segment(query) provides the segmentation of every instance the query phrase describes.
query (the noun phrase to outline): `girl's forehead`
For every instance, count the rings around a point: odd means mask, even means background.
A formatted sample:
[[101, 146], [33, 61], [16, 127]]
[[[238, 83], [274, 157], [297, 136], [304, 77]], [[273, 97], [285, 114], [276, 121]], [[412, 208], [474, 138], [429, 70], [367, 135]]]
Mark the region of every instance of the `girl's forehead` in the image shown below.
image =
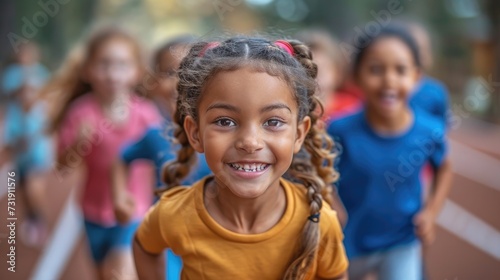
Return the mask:
[[412, 51], [410, 47], [402, 40], [393, 36], [388, 37], [383, 37], [378, 39], [371, 44], [368, 48], [366, 54], [366, 58], [390, 59], [403, 60], [413, 60]]
[[123, 38], [111, 38], [102, 42], [95, 50], [94, 57], [100, 57], [104, 56], [111, 57], [125, 57], [129, 58], [138, 59], [138, 51], [132, 42]]
[[206, 104], [216, 102], [225, 102], [238, 104], [242, 106], [260, 106], [265, 103], [274, 102], [280, 102], [289, 104], [295, 108], [297, 105], [292, 90], [285, 80], [277, 76], [273, 76], [265, 72], [260, 71], [247, 67], [231, 71], [223, 71], [218, 73], [206, 84], [202, 93], [202, 97], [201, 101]]

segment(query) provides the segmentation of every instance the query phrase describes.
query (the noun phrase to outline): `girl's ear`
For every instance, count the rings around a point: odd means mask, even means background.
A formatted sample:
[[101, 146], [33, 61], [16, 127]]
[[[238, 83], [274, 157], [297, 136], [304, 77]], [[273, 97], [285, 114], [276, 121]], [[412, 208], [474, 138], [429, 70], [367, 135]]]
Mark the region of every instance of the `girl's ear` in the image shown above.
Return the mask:
[[196, 151], [200, 153], [204, 153], [203, 145], [199, 133], [199, 127], [196, 121], [190, 116], [186, 116], [184, 120], [184, 129], [191, 145], [194, 149]]
[[303, 120], [298, 124], [297, 129], [297, 136], [295, 140], [294, 147], [294, 153], [298, 153], [311, 127], [311, 120], [309, 116], [307, 116], [303, 118]]
[[416, 82], [420, 81], [423, 75], [423, 70], [421, 68], [417, 68], [415, 76], [415, 80]]

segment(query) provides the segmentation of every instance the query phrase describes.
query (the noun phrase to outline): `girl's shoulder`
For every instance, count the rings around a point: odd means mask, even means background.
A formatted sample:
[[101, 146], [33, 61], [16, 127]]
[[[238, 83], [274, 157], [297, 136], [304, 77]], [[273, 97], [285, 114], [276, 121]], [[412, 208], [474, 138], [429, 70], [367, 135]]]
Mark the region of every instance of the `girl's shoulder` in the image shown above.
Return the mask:
[[159, 202], [158, 202], [163, 212], [164, 212], [168, 215], [178, 216], [179, 213], [186, 213], [196, 208], [197, 204], [196, 200], [200, 194], [202, 195], [204, 183], [206, 178], [196, 182], [191, 186], [178, 186], [170, 189], [164, 192], [161, 196]]
[[429, 135], [433, 137], [443, 137], [446, 133], [446, 124], [439, 118], [430, 114], [423, 110], [414, 110], [415, 118], [415, 133]]
[[336, 135], [341, 134], [345, 132], [351, 131], [356, 128], [361, 126], [363, 122], [364, 112], [363, 110], [356, 112], [333, 121], [328, 125], [327, 130], [328, 134], [332, 135]]

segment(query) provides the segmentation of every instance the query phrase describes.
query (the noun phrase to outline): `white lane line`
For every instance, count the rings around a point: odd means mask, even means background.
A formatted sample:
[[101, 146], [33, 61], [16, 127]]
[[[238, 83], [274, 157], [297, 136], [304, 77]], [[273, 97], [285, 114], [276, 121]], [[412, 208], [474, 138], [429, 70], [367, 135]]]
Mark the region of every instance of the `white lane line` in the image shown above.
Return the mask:
[[450, 232], [487, 254], [500, 261], [500, 232], [482, 220], [468, 212], [463, 208], [457, 204], [449, 200], [447, 200], [444, 205], [443, 209], [437, 219], [437, 224], [446, 229]]
[[72, 191], [67, 201], [51, 237], [47, 245], [37, 263], [30, 279], [35, 280], [59, 279], [67, 264], [71, 257], [74, 248], [80, 238], [83, 231], [83, 221], [79, 206], [75, 201], [75, 191]]
[[497, 159], [453, 140], [449, 140], [450, 146], [451, 148], [450, 155], [452, 163], [452, 167], [455, 173], [494, 189], [500, 191], [500, 160]]
[[496, 137], [500, 136], [500, 126], [498, 125], [475, 119], [469, 119], [465, 125], [466, 127], [455, 136], [454, 137], [452, 132], [452, 137], [456, 139], [460, 139], [460, 136], [464, 134], [469, 134], [467, 135], [474, 134], [481, 136], [479, 137], [464, 137], [467, 139], [466, 143], [470, 143], [474, 148], [478, 148], [486, 152], [491, 153], [496, 155], [500, 155], [500, 145], [484, 145], [482, 141], [483, 137]]

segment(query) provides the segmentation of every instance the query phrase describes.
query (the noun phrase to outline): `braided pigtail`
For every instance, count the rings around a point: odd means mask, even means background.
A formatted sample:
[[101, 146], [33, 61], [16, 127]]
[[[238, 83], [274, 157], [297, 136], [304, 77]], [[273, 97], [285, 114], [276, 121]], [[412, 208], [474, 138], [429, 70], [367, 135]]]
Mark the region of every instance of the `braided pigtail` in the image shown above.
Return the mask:
[[166, 186], [157, 190], [156, 193], [160, 194], [173, 187], [181, 185], [181, 180], [190, 173], [191, 167], [195, 165], [197, 159], [195, 150], [190, 144], [185, 130], [183, 125], [186, 115], [197, 116], [195, 107], [198, 100], [192, 100], [196, 97], [196, 90], [200, 90], [201, 86], [194, 82], [197, 78], [196, 72], [189, 69], [196, 63], [199, 58], [199, 53], [207, 43], [197, 43], [192, 47], [187, 55], [182, 61], [178, 71], [179, 79], [177, 88], [178, 92], [178, 96], [176, 104], [176, 110], [174, 115], [175, 129], [174, 134], [175, 140], [181, 147], [177, 153], [177, 159], [168, 162], [163, 166], [162, 175], [162, 179]]
[[176, 128], [174, 134], [177, 143], [181, 145], [181, 147], [177, 153], [177, 158], [173, 161], [167, 162], [164, 166], [162, 172], [162, 177], [164, 184], [165, 182], [166, 187], [156, 190], [157, 194], [162, 193], [170, 188], [180, 185], [181, 179], [186, 177], [189, 173], [192, 166], [196, 163], [197, 157], [196, 157], [194, 148], [190, 144], [186, 133], [183, 127], [183, 122], [184, 118], [181, 118], [178, 110], [176, 110], [175, 116]]
[[[317, 251], [319, 242], [319, 226], [320, 212], [324, 199], [330, 204], [332, 203], [329, 185], [334, 182], [337, 176], [333, 168], [334, 155], [330, 152], [333, 146], [333, 142], [324, 131], [323, 126], [318, 124], [323, 111], [323, 107], [315, 95], [316, 89], [306, 89], [307, 94], [297, 94], [299, 104], [307, 104], [307, 108], [304, 108], [302, 115], [299, 113], [299, 121], [306, 115], [310, 117], [311, 121], [311, 127], [298, 154], [294, 156], [292, 163], [288, 171], [290, 175], [301, 182], [307, 189], [307, 195], [310, 205], [310, 215], [304, 227], [300, 244], [295, 257], [287, 269], [284, 279], [304, 279], [309, 271]], [[305, 69], [308, 75], [314, 79], [317, 75], [317, 66], [312, 60], [312, 56], [311, 52], [307, 46], [300, 42], [292, 40], [288, 41], [293, 48], [294, 56]]]

